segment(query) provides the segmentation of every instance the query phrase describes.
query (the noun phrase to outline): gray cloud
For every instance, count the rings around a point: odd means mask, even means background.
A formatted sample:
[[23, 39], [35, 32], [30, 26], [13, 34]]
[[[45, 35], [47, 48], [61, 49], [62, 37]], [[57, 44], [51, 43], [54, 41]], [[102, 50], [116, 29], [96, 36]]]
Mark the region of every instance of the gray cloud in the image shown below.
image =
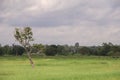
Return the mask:
[[[42, 12], [44, 13], [40, 12], [45, 9], [41, 9], [42, 6], [39, 6], [42, 4], [40, 0], [39, 2], [40, 3], [35, 5], [31, 3], [34, 1], [30, 0], [25, 0], [24, 2], [19, 0], [10, 0], [8, 1], [4, 0], [2, 8], [3, 6], [2, 14], [3, 12], [3, 17], [2, 17], [5, 23], [7, 23], [11, 25], [20, 25], [24, 26], [24, 25], [28, 24], [32, 26], [54, 26], [65, 25], [69, 25], [77, 23], [79, 21], [79, 22], [85, 20], [94, 21], [98, 21], [100, 23], [104, 23], [101, 21], [107, 22], [107, 16], [116, 11], [115, 10], [119, 11], [118, 10], [117, 8], [120, 6], [113, 6], [119, 4], [118, 2], [120, 1], [116, 0], [112, 1], [111, 2], [110, 4], [110, 0], [102, 1], [104, 0], [98, 1], [94, 0], [90, 1], [86, 0], [84, 1], [78, 0], [74, 1], [79, 3], [77, 4], [69, 4], [69, 6], [67, 0], [63, 1], [59, 1], [57, 8], [63, 4], [61, 4], [59, 3], [65, 2], [63, 6], [66, 5], [65, 7], [68, 6], [68, 8], [63, 8], [59, 10], [60, 9], [56, 10], [58, 9], [51, 11], [50, 12], [48, 7], [48, 12]], [[26, 10], [33, 6], [38, 6], [37, 10], [35, 10], [35, 13], [37, 14], [28, 13], [30, 12]], [[54, 9], [54, 7], [49, 8], [52, 9], [50, 8]], [[72, 3], [73, 0], [71, 0]], [[55, 1], [57, 0], [52, 0]], [[36, 1], [38, 0], [34, 0]], [[77, 19], [78, 21], [76, 21]]]
[[[25, 26], [23, 25], [38, 26], [40, 27], [45, 26], [54, 26], [69, 25], [73, 25], [81, 22], [82, 21], [86, 21], [95, 22], [99, 24], [107, 24], [115, 21], [116, 22], [115, 20], [109, 19], [109, 16], [112, 14], [114, 14], [114, 12], [119, 10], [118, 6], [112, 6], [118, 4], [119, 1], [115, 0], [114, 2], [109, 0], [103, 1], [104, 0], [98, 1], [94, 0], [90, 1], [84, 0], [86, 1], [77, 0], [75, 1], [79, 3], [77, 3], [68, 5], [67, 0], [65, 0], [65, 2], [63, 6], [66, 5], [64, 10], [64, 8], [60, 9], [56, 9], [54, 10], [54, 7], [51, 7], [50, 9], [53, 9], [53, 11], [49, 11], [49, 10], [49, 7], [47, 13], [46, 11], [45, 13], [43, 8], [42, 10], [40, 4], [34, 5], [33, 3], [32, 5], [32, 0], [25, 0], [24, 2], [19, 0], [8, 0], [10, 1], [9, 3], [11, 4], [7, 4], [8, 2], [4, 5], [3, 16], [5, 17], [1, 17], [3, 21], [4, 22], [9, 24], [13, 26]], [[38, 8], [33, 14], [28, 11], [29, 8], [33, 6], [38, 6]], [[57, 0], [59, 1], [57, 8], [60, 8], [58, 7], [62, 5], [59, 3], [64, 1]], [[43, 14], [41, 11], [43, 10]], [[116, 16], [115, 14], [113, 17]], [[39, 3], [41, 3], [40, 0]], [[71, 1], [72, 3], [72, 0]], [[5, 6], [6, 5], [8, 6]], [[69, 8], [66, 8], [67, 7]], [[119, 19], [118, 20], [119, 22]]]
[[[5, 27], [4, 32], [9, 27], [13, 27], [11, 29], [17, 26], [32, 26], [32, 29], [33, 27], [35, 33], [35, 37], [38, 38], [37, 41], [38, 43], [40, 39], [42, 36], [42, 41], [40, 42], [47, 43], [68, 43], [72, 44], [77, 41], [84, 45], [87, 45], [98, 44], [102, 42], [109, 41], [116, 43], [119, 43], [119, 38], [118, 38], [120, 35], [118, 34], [120, 30], [120, 23], [119, 25], [120, 19], [120, 0], [63, 0], [65, 1], [57, 0], [23, 0], [25, 1], [19, 0], [1, 0], [0, 7], [0, 27], [1, 31], [6, 25], [7, 27], [6, 29]], [[0, 36], [4, 36], [2, 35], [3, 34], [7, 34], [2, 31], [2, 33], [1, 35]], [[14, 30], [11, 30], [11, 31], [12, 32]]]

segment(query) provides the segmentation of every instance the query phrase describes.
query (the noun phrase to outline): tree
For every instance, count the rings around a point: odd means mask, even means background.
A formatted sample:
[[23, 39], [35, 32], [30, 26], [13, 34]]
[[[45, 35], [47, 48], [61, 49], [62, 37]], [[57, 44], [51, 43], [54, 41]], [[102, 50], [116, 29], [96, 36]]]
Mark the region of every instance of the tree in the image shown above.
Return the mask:
[[33, 44], [32, 49], [33, 47], [32, 52], [33, 53], [35, 53], [41, 56], [45, 56], [44, 52], [45, 48], [44, 45], [40, 44]]
[[0, 56], [3, 56], [4, 55], [2, 46], [1, 45], [0, 43]]
[[75, 53], [78, 53], [79, 47], [79, 43], [77, 41], [75, 44]]
[[100, 52], [102, 56], [107, 56], [109, 52], [110, 52], [113, 45], [113, 44], [109, 42], [110, 43], [103, 43], [102, 45], [101, 52]]
[[31, 57], [31, 53], [32, 49], [30, 43], [32, 40], [33, 42], [33, 36], [32, 29], [30, 27], [26, 27], [23, 29], [19, 28], [15, 28], [15, 32], [14, 36], [17, 41], [24, 47], [30, 62], [30, 63], [34, 69], [34, 63]]
[[57, 45], [57, 55], [64, 55], [65, 54], [64, 51], [64, 46], [60, 45]]
[[47, 56], [55, 56], [57, 53], [57, 46], [55, 45], [49, 45], [51, 46], [46, 46], [45, 53]]
[[24, 54], [23, 53], [25, 52], [25, 50], [22, 46], [16, 45], [13, 44], [12, 49], [12, 55], [20, 56]]
[[90, 55], [90, 48], [88, 47], [83, 47], [79, 49], [80, 54], [85, 55]]
[[71, 55], [71, 49], [70, 48], [67, 44], [62, 46], [65, 47], [63, 49], [64, 55]]
[[4, 47], [3, 45], [2, 51], [3, 49], [3, 54], [7, 55], [11, 55], [12, 53], [12, 46], [6, 45]]

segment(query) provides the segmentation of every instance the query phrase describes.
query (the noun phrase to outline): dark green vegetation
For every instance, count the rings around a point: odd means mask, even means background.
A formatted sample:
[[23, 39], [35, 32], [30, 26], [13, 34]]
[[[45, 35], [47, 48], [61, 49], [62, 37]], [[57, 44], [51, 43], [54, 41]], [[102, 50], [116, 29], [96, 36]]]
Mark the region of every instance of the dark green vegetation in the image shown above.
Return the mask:
[[[64, 45], [48, 45], [38, 44], [34, 44], [31, 46], [31, 50], [32, 54], [36, 55], [47, 56], [57, 56], [59, 55], [68, 56], [72, 55], [70, 56], [76, 56], [74, 55], [79, 56], [85, 55], [89, 56], [93, 55], [94, 56], [108, 56], [119, 57], [120, 55], [120, 45], [115, 45], [111, 43], [104, 43], [100, 46], [79, 46], [79, 43], [75, 43], [75, 45], [74, 46]], [[23, 55], [24, 52], [25, 54], [25, 52], [24, 48], [18, 45], [8, 46], [10, 45], [6, 45], [4, 46], [0, 46], [0, 53], [1, 57], [3, 55], [14, 55], [18, 56], [19, 55]]]
[[2, 46], [0, 46], [0, 56], [9, 55], [19, 56], [24, 55], [22, 54], [26, 51], [25, 50], [22, 46], [12, 44], [14, 45], [10, 46], [8, 45]]
[[6, 57], [0, 57], [0, 80], [119, 80], [120, 78], [120, 60], [119, 58], [105, 57], [90, 57], [92, 56], [86, 57], [82, 56], [82, 57], [46, 57], [40, 57], [36, 56], [35, 58], [33, 55], [33, 59], [35, 63], [36, 64], [34, 69], [32, 69], [27, 58], [24, 56], [20, 57], [20, 56], [17, 57], [10, 56]]

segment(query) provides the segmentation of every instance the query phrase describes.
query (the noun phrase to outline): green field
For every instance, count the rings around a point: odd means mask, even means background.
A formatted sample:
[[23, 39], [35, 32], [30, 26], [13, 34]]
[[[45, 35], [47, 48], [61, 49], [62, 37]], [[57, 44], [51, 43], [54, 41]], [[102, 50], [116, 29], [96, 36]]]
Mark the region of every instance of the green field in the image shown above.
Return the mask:
[[32, 69], [27, 58], [25, 57], [0, 57], [0, 80], [120, 80], [120, 59], [116, 58], [102, 57], [43, 57], [45, 58], [38, 57], [34, 57], [33, 59], [35, 63], [35, 67], [36, 68]]

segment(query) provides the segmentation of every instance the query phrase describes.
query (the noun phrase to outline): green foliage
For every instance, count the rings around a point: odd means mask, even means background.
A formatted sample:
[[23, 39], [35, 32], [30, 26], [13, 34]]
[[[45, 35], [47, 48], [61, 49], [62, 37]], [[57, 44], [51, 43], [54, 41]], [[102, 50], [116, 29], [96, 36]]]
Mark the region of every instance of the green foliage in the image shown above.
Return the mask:
[[32, 53], [35, 53], [39, 55], [44, 56], [45, 54], [44, 55], [45, 50], [45, 46], [41, 44], [33, 44], [32, 49]]
[[51, 46], [46, 46], [45, 53], [47, 56], [55, 56], [57, 53], [57, 46], [55, 45], [49, 45]]
[[90, 48], [86, 47], [83, 47], [79, 49], [79, 52], [83, 55], [90, 55]]
[[112, 43], [108, 43], [107, 45], [107, 43], [103, 43], [101, 50], [101, 55], [105, 56], [109, 55], [106, 53], [108, 53], [111, 51], [111, 47], [114, 45]]
[[21, 46], [17, 45], [13, 45], [12, 51], [13, 49], [12, 54], [17, 56], [20, 55], [20, 56], [24, 54], [22, 53], [25, 53], [25, 49]]
[[25, 51], [26, 50], [22, 47], [18, 45], [8, 46], [10, 45], [4, 45], [6, 46], [1, 47], [3, 46], [0, 47], [0, 54], [1, 56], [6, 55], [17, 55], [15, 56], [22, 55]]
[[23, 29], [17, 28], [16, 27], [14, 36], [19, 43], [25, 48], [30, 47], [30, 41], [33, 41], [33, 35], [32, 31], [30, 27], [26, 27]]
[[[77, 44], [73, 46], [65, 45], [50, 45], [36, 44], [32, 44], [34, 45], [29, 48], [31, 48], [31, 52], [37, 55], [42, 56], [46, 56], [44, 55], [49, 56], [53, 56], [57, 55], [57, 56], [61, 55], [66, 56], [71, 56], [69, 55], [73, 56], [76, 55], [76, 56], [80, 55], [79, 56], [89, 55], [100, 56], [120, 56], [120, 45], [114, 45], [111, 43], [104, 43], [100, 46], [78, 46], [78, 43], [75, 43]], [[18, 54], [18, 55], [22, 55], [24, 52], [24, 51], [21, 46], [16, 45], [14, 46], [4, 45], [6, 46], [1, 47], [3, 46], [0, 46], [0, 55], [17, 55], [16, 51], [20, 52]]]
[[3, 46], [3, 47], [2, 51], [3, 49], [3, 54], [6, 55], [12, 55], [12, 46], [7, 45]]
[[57, 55], [59, 56], [60, 55], [67, 56], [72, 55], [73, 51], [72, 53], [72, 49], [71, 46], [65, 45], [57, 45]]
[[109, 56], [120, 57], [120, 52], [118, 52], [110, 51], [108, 54]]
[[3, 49], [0, 45], [0, 56], [3, 56], [4, 55], [3, 50]]
[[75, 53], [79, 53], [79, 43], [77, 43], [79, 42], [75, 43]]
[[65, 55], [65, 53], [64, 46], [58, 45], [57, 48], [57, 55]]

